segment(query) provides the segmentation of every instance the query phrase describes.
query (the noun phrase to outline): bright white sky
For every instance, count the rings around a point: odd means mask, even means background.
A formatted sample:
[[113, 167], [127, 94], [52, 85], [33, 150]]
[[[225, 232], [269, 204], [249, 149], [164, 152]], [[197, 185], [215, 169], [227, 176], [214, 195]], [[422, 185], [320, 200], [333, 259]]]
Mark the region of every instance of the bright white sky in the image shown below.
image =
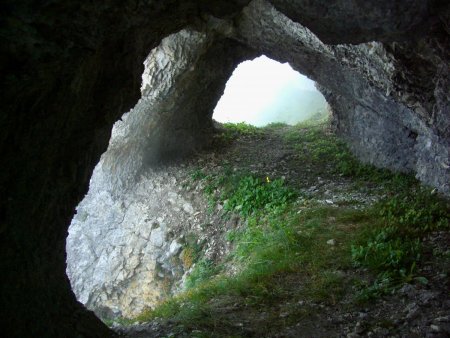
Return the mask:
[[[286, 110], [296, 109], [292, 107], [286, 108], [286, 96], [291, 96], [303, 91], [312, 91], [318, 93], [314, 85], [313, 81], [293, 70], [288, 63], [282, 64], [270, 59], [265, 56], [261, 56], [251, 61], [246, 61], [240, 64], [235, 70], [226, 85], [225, 92], [215, 108], [213, 118], [220, 122], [245, 122], [260, 126], [272, 122], [283, 122], [294, 124], [299, 121], [291, 121], [293, 118], [288, 118], [289, 121], [283, 121], [282, 116]], [[283, 107], [280, 109], [280, 100], [283, 99]], [[299, 116], [299, 120], [305, 119]], [[288, 98], [288, 101], [294, 102]]]

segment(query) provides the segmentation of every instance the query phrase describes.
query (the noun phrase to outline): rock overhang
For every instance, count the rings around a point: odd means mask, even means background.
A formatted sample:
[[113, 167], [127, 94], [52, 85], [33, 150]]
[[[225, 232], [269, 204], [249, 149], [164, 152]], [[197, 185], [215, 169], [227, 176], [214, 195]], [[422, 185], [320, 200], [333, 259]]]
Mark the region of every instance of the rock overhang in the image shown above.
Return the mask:
[[[233, 1], [231, 8], [221, 2], [172, 1], [122, 2], [119, 7], [112, 1], [99, 5], [94, 3], [56, 2], [44, 6], [17, 1], [4, 3], [2, 34], [2, 127], [1, 144], [4, 163], [1, 179], [1, 200], [2, 272], [2, 318], [12, 318], [4, 326], [15, 336], [25, 336], [30, 333], [58, 336], [107, 336], [105, 328], [75, 301], [64, 273], [64, 245], [67, 228], [75, 206], [86, 191], [90, 175], [101, 154], [106, 148], [112, 123], [137, 100], [143, 58], [166, 36], [190, 25], [203, 25], [205, 13], [242, 25], [246, 14], [239, 14], [248, 1]], [[336, 1], [331, 5], [315, 1], [270, 1], [279, 12], [308, 27], [326, 42], [346, 44], [358, 42], [383, 41], [383, 46], [355, 48], [330, 46], [335, 61], [305, 63], [307, 53], [300, 58], [292, 57], [291, 64], [327, 88], [329, 102], [333, 102], [339, 132], [346, 137], [354, 151], [363, 159], [399, 170], [414, 170], [422, 181], [448, 193], [449, 171], [449, 85], [448, 26], [444, 19], [449, 17], [449, 5], [442, 1], [405, 1], [400, 4], [406, 9], [385, 15], [392, 1], [354, 3], [356, 7], [347, 7], [347, 1]], [[236, 44], [246, 44], [281, 61], [287, 61], [287, 53], [277, 46], [284, 40], [268, 41], [249, 30], [257, 27], [247, 15], [247, 31], [240, 31]], [[365, 27], [363, 20], [347, 20], [352, 26], [342, 28], [340, 17], [364, 17], [375, 12], [371, 23]], [[272, 8], [269, 2], [255, 1], [245, 11]], [[300, 43], [293, 35], [291, 44], [295, 47]], [[390, 138], [377, 131], [390, 130]], [[375, 58], [386, 59], [376, 66]], [[394, 69], [379, 66], [394, 64]], [[339, 76], [330, 77], [341, 68]], [[364, 60], [367, 54], [377, 56]], [[321, 16], [323, 7], [328, 15]]]

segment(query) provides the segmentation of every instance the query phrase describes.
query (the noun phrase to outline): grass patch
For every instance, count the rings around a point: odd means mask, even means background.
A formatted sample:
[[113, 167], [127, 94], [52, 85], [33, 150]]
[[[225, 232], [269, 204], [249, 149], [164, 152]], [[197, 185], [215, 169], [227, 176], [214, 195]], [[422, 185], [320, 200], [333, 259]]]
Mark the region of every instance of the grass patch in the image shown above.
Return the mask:
[[183, 248], [180, 254], [180, 258], [183, 265], [184, 270], [188, 270], [203, 256], [203, 251], [202, 253], [204, 242], [199, 242], [197, 235], [192, 232], [185, 237], [184, 244]]
[[218, 147], [224, 146], [229, 144], [238, 137], [245, 136], [253, 136], [262, 135], [263, 133], [262, 129], [246, 123], [244, 121], [239, 123], [224, 123], [219, 125], [217, 132], [214, 136], [214, 144]]
[[397, 180], [406, 179], [407, 175], [394, 175], [389, 170], [379, 169], [373, 166], [362, 163], [352, 155], [344, 141], [331, 132], [329, 122], [324, 120], [309, 121], [298, 124], [285, 135], [285, 141], [292, 144], [297, 150], [297, 155], [300, 161], [310, 164], [319, 175], [341, 175], [354, 178], [356, 180], [368, 180], [376, 182], [382, 182], [393, 179], [394, 176], [398, 176]]
[[283, 211], [292, 200], [296, 198], [296, 194], [293, 190], [286, 187], [282, 179], [276, 179], [271, 181], [269, 177], [262, 179], [250, 175], [241, 177], [236, 188], [228, 196], [224, 196], [226, 199], [224, 206], [225, 210], [236, 212], [245, 217], [259, 213], [263, 211], [270, 213], [278, 213]]
[[[180, 332], [198, 330], [208, 336], [249, 336], [242, 326], [238, 328], [233, 324], [246, 318], [252, 323], [257, 323], [252, 327], [254, 336], [263, 336], [270, 332], [276, 332], [296, 316], [306, 317], [314, 315], [314, 310], [308, 311], [293, 308], [291, 313], [281, 317], [274, 305], [305, 300], [336, 305], [344, 295], [354, 292], [354, 284], [359, 290], [358, 300], [368, 300], [387, 294], [404, 282], [427, 282], [416, 272], [422, 256], [421, 239], [431, 231], [449, 229], [450, 210], [448, 201], [441, 199], [429, 189], [421, 188], [411, 176], [392, 173], [359, 163], [339, 139], [331, 134], [326, 124], [320, 121], [301, 124], [286, 134], [285, 141], [294, 143], [301, 161], [310, 163], [317, 174], [343, 175], [384, 188], [385, 197], [373, 206], [362, 210], [355, 210], [351, 205], [325, 206], [289, 187], [283, 180], [270, 177], [258, 177], [226, 168], [219, 174], [211, 174], [197, 170], [192, 173], [192, 179], [203, 183], [203, 190], [212, 209], [219, 203], [224, 207], [225, 215], [239, 214], [245, 226], [227, 232], [227, 238], [235, 247], [226, 260], [226, 264], [218, 266], [203, 258], [196, 242], [187, 243], [184, 250], [190, 250], [189, 267], [196, 265], [187, 280], [185, 292], [140, 315], [137, 320], [147, 321], [157, 318], [166, 318], [180, 325]], [[253, 135], [260, 132], [256, 127], [239, 124], [225, 126], [226, 132]], [[360, 280], [350, 273], [356, 267], [365, 269], [372, 279]], [[271, 320], [258, 322], [258, 313], [265, 311]], [[227, 273], [225, 265], [236, 267], [234, 274]], [[265, 128], [281, 128], [285, 126], [274, 125]]]
[[226, 123], [222, 124], [223, 131], [220, 136], [223, 140], [227, 141], [231, 141], [236, 138], [242, 136], [253, 136], [262, 135], [263, 133], [262, 129], [246, 123], [244, 121], [239, 123]]
[[204, 282], [209, 280], [220, 272], [220, 267], [216, 266], [214, 262], [210, 260], [206, 259], [202, 259], [196, 263], [194, 269], [188, 277], [186, 281], [186, 288], [191, 289], [203, 283]]
[[288, 126], [286, 123], [278, 122], [274, 122], [270, 123], [262, 128], [265, 130], [275, 130], [282, 129]]
[[[349, 251], [351, 237], [344, 228], [337, 227], [329, 220], [343, 212], [331, 207], [310, 204], [310, 208], [299, 214], [298, 193], [286, 186], [283, 180], [260, 178], [249, 175], [235, 173], [217, 181], [208, 176], [200, 175], [207, 184], [205, 188], [209, 194], [218, 189], [223, 188], [217, 199], [229, 213], [233, 212], [238, 213], [245, 219], [245, 227], [228, 233], [228, 239], [233, 242], [235, 249], [228, 258], [232, 265], [239, 267], [239, 274], [230, 277], [208, 260], [200, 260], [189, 277], [186, 292], [163, 303], [155, 309], [147, 311], [139, 316], [139, 321], [147, 321], [156, 318], [169, 318], [183, 326], [183, 330], [198, 329], [224, 336], [236, 332], [236, 328], [231, 327], [222, 313], [224, 304], [217, 305], [215, 299], [227, 299], [239, 306], [257, 309], [266, 308], [270, 312], [273, 305], [281, 301], [293, 301], [307, 298], [335, 304], [344, 293], [344, 280], [337, 270], [351, 266]], [[266, 329], [272, 330], [284, 324], [275, 320]], [[326, 242], [332, 237], [340, 244], [332, 247]], [[214, 190], [207, 187], [213, 184]], [[301, 280], [303, 287], [298, 287]]]
[[405, 282], [417, 281], [423, 283], [427, 282], [425, 277], [417, 275], [416, 269], [420, 262], [422, 251], [421, 239], [431, 231], [440, 230], [449, 230], [450, 209], [449, 202], [432, 193], [431, 189], [417, 186], [401, 190], [394, 195], [384, 198], [372, 208], [373, 220], [371, 226], [361, 233], [359, 240], [352, 247], [352, 258], [355, 266], [367, 268], [377, 275], [373, 283], [362, 288], [360, 299], [368, 300], [389, 292]]
[[[294, 202], [281, 215], [252, 215], [247, 218], [248, 226], [240, 232], [233, 234], [232, 239], [237, 246], [232, 255], [233, 265], [241, 267], [241, 272], [234, 276], [228, 276], [222, 273], [216, 274], [214, 265], [207, 262], [203, 263], [198, 275], [194, 275], [195, 283], [186, 292], [163, 303], [154, 310], [149, 310], [139, 316], [138, 320], [147, 321], [157, 318], [169, 318], [180, 325], [180, 331], [199, 330], [220, 337], [234, 335], [240, 330], [233, 326], [225, 310], [232, 306], [238, 317], [247, 318], [253, 312], [259, 313], [263, 308], [271, 318], [270, 322], [259, 324], [258, 332], [261, 336], [270, 331], [274, 332], [285, 325], [291, 315], [294, 323], [297, 319], [299, 309], [293, 308], [286, 319], [281, 320], [275, 305], [287, 301], [294, 303], [306, 299], [333, 304], [337, 303], [345, 292], [345, 280], [339, 270], [344, 270], [351, 266], [349, 251], [350, 241], [345, 227], [339, 228], [330, 223], [329, 219], [339, 214], [335, 208], [318, 206], [310, 209], [301, 215], [295, 213]], [[331, 246], [326, 243], [329, 238], [335, 238], [339, 245]], [[314, 314], [314, 310], [309, 310], [301, 315], [307, 317]]]

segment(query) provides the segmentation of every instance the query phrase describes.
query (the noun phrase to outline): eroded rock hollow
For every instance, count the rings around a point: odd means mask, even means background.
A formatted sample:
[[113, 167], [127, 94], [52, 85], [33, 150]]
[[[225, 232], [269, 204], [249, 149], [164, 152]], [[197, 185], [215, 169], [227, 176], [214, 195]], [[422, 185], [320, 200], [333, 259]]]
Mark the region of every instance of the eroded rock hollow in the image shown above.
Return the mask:
[[[212, 111], [234, 67], [241, 61], [263, 54], [292, 66], [318, 83], [332, 108], [337, 132], [347, 140], [353, 152], [364, 161], [396, 170], [414, 172], [421, 181], [448, 195], [450, 190], [449, 42], [449, 5], [443, 1], [344, 1], [261, 0], [237, 1], [167, 1], [82, 3], [70, 1], [58, 1], [39, 4], [26, 1], [8, 1], [2, 5], [1, 36], [2, 108], [0, 145], [3, 157], [0, 190], [1, 309], [2, 329], [12, 336], [106, 337], [113, 334], [76, 300], [65, 272], [65, 242], [68, 227], [76, 205], [87, 191], [92, 170], [107, 147], [113, 123], [132, 106], [137, 104], [114, 128], [109, 148], [94, 173], [89, 196], [100, 189], [107, 196], [101, 202], [125, 200], [124, 193], [133, 189], [148, 167], [161, 160], [186, 154], [207, 144], [212, 130]], [[146, 68], [142, 85], [142, 98], [138, 101], [144, 59]]]

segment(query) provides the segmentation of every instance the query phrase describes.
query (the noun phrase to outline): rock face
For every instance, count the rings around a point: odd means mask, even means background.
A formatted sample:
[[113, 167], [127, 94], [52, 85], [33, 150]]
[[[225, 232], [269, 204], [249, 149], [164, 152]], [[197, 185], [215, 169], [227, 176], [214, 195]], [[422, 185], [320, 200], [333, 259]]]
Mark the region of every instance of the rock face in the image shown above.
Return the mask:
[[[376, 6], [364, 0], [348, 1], [331, 1], [289, 0], [272, 0], [271, 3], [280, 11], [294, 21], [299, 22], [313, 31], [324, 43], [358, 43], [372, 40], [383, 41], [393, 41], [407, 39], [412, 35], [422, 34], [430, 28], [428, 19], [433, 8], [430, 1], [412, 0], [403, 1], [395, 3], [380, 1]], [[351, 12], [351, 19], [345, 19], [347, 14]]]
[[[180, 258], [180, 254], [185, 242], [185, 238], [194, 222], [204, 222], [194, 215], [200, 208], [194, 193], [186, 197], [179, 191], [174, 171], [166, 168], [162, 172], [148, 170], [136, 183], [132, 190], [119, 199], [115, 199], [108, 191], [92, 189], [77, 209], [77, 213], [70, 227], [67, 243], [68, 275], [72, 283], [72, 287], [79, 300], [103, 318], [110, 318], [118, 315], [130, 317], [135, 316], [145, 308], [154, 305], [173, 292], [186, 270]], [[101, 162], [94, 174], [93, 179], [99, 179]]]
[[[194, 210], [204, 209], [198, 200], [195, 207], [190, 204], [196, 201], [195, 195], [181, 196], [178, 188], [175, 173], [168, 171], [163, 175], [151, 168], [160, 161], [175, 156], [182, 157], [184, 152], [190, 152], [209, 142], [211, 130], [211, 120], [203, 117], [210, 115], [223, 90], [226, 80], [242, 57], [250, 53], [235, 42], [223, 38], [213, 39], [213, 34], [183, 30], [162, 40], [161, 44], [150, 53], [146, 60], [141, 89], [142, 97], [134, 108], [114, 125], [108, 151], [103, 155], [92, 176], [89, 193], [77, 208], [77, 213], [72, 222], [67, 240], [67, 271], [74, 291], [80, 301], [102, 317], [109, 318], [119, 315], [129, 317], [136, 316], [146, 307], [155, 305], [176, 288], [186, 269], [179, 257], [184, 239], [190, 232], [192, 224], [207, 223], [203, 216], [194, 215]], [[206, 132], [193, 134], [193, 130]]]
[[[448, 61], [437, 51], [434, 58], [426, 63], [421, 57], [423, 69], [431, 79], [430, 91], [434, 93], [425, 100], [422, 92], [407, 88], [408, 84], [398, 82], [398, 78], [408, 78], [408, 67], [400, 66], [400, 57], [391, 53], [393, 47], [373, 42], [357, 45], [325, 45], [310, 31], [299, 24], [293, 22], [264, 1], [253, 1], [243, 12], [237, 34], [239, 40], [257, 48], [261, 52], [277, 60], [288, 61], [296, 69], [319, 83], [333, 111], [337, 130], [348, 142], [352, 150], [362, 160], [379, 166], [401, 171], [415, 171], [418, 178], [446, 194], [450, 193], [449, 149], [450, 149], [447, 124], [449, 120], [448, 103], [441, 99], [446, 87], [446, 75], [440, 71], [444, 64], [448, 65]], [[437, 124], [430, 121], [437, 118], [443, 122]], [[424, 107], [424, 102], [429, 102], [428, 107]]]
[[335, 115], [337, 131], [347, 139], [354, 152], [364, 160], [383, 166], [416, 173], [420, 180], [450, 195], [449, 156], [450, 125], [449, 98], [449, 4], [444, 1], [403, 1], [394, 8], [392, 1], [309, 1], [192, 1], [108, 1], [102, 2], [54, 1], [44, 3], [16, 0], [2, 3], [0, 58], [1, 90], [0, 146], [3, 159], [0, 180], [0, 207], [1, 305], [2, 330], [13, 336], [107, 336], [111, 333], [76, 301], [65, 273], [65, 237], [75, 206], [86, 192], [92, 170], [107, 146], [112, 124], [138, 100], [143, 59], [164, 38], [185, 28], [185, 38], [180, 35], [180, 47], [174, 49], [173, 60], [181, 62], [179, 72], [166, 72], [163, 58], [143, 95], [156, 99], [142, 99], [138, 105], [147, 100], [151, 118], [143, 120], [125, 116], [124, 124], [134, 128], [124, 133], [124, 140], [111, 147], [123, 158], [104, 163], [107, 190], [120, 193], [133, 186], [139, 171], [151, 163], [196, 149], [208, 141], [212, 109], [234, 67], [239, 61], [263, 53], [279, 61], [289, 61], [294, 68], [311, 77], [322, 86]]

